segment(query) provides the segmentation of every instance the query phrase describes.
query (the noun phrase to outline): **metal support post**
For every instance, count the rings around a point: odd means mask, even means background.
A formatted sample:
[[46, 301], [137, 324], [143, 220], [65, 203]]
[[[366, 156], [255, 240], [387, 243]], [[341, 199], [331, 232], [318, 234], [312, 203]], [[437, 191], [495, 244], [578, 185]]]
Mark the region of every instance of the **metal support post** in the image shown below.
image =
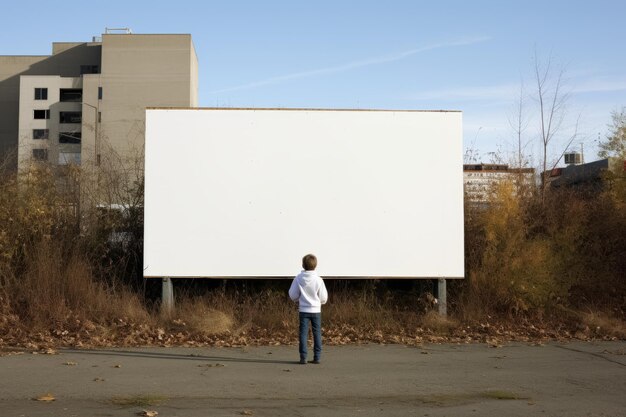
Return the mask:
[[173, 286], [171, 278], [164, 277], [162, 280], [162, 293], [161, 310], [162, 314], [169, 315], [172, 313], [174, 306], [174, 301]]
[[447, 315], [447, 299], [446, 286], [446, 282], [445, 278], [439, 278], [437, 284], [437, 290], [438, 306], [438, 311], [441, 316], [446, 317]]

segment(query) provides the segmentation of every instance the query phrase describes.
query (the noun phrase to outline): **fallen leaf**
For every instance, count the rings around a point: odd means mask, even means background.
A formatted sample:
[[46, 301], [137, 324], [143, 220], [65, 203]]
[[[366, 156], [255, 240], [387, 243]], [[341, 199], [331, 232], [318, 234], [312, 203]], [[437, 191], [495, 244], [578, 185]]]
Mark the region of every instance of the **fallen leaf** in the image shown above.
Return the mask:
[[119, 364], [117, 364], [112, 367], [116, 368], [121, 368], [121, 365]]
[[240, 412], [241, 415], [245, 415], [249, 416], [255, 414], [250, 410], [244, 410]]
[[97, 377], [96, 379], [95, 377], [93, 381], [96, 382], [101, 382], [105, 381], [105, 379]]
[[77, 365], [77, 362], [67, 361], [69, 362], [64, 362], [64, 365], [70, 366], [74, 366]]
[[486, 340], [488, 347], [493, 348], [501, 348], [503, 345], [496, 339]]
[[56, 400], [56, 398], [49, 393], [46, 393], [48, 394], [39, 397], [34, 400], [45, 402], [51, 402]]
[[20, 355], [24, 354], [24, 352], [20, 351], [8, 351], [6, 352], [0, 352], [0, 356]]
[[142, 411], [137, 413], [137, 415], [148, 417], [154, 417], [158, 415], [158, 412], [153, 410], [142, 410]]
[[283, 369], [283, 372], [291, 372], [291, 369]]

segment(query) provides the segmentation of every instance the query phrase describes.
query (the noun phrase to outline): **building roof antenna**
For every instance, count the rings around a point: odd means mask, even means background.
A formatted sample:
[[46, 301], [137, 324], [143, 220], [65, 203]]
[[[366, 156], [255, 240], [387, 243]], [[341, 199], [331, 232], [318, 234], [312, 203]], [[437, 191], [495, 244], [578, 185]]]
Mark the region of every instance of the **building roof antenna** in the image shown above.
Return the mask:
[[130, 28], [111, 28], [105, 27], [105, 34], [132, 34], [132, 29]]

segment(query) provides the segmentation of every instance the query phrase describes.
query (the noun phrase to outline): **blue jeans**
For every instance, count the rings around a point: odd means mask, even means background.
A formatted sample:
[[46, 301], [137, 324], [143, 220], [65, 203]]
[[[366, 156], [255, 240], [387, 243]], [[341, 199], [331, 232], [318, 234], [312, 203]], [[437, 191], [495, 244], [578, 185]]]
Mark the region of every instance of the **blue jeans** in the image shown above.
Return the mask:
[[322, 348], [321, 325], [321, 313], [311, 313], [299, 312], [299, 347], [300, 359], [307, 360], [307, 346], [309, 322], [311, 322], [314, 341], [314, 360], [320, 360]]

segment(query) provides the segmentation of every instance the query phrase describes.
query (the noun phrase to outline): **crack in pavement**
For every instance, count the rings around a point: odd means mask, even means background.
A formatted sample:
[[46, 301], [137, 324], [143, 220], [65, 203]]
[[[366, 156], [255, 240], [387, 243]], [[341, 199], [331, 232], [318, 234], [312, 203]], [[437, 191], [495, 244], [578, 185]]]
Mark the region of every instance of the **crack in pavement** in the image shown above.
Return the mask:
[[626, 367], [626, 364], [623, 363], [609, 358], [599, 353], [585, 351], [583, 350], [572, 348], [561, 345], [555, 345], [555, 347], [562, 349], [594, 356], [605, 360], [609, 362], [614, 363], [621, 366]]

